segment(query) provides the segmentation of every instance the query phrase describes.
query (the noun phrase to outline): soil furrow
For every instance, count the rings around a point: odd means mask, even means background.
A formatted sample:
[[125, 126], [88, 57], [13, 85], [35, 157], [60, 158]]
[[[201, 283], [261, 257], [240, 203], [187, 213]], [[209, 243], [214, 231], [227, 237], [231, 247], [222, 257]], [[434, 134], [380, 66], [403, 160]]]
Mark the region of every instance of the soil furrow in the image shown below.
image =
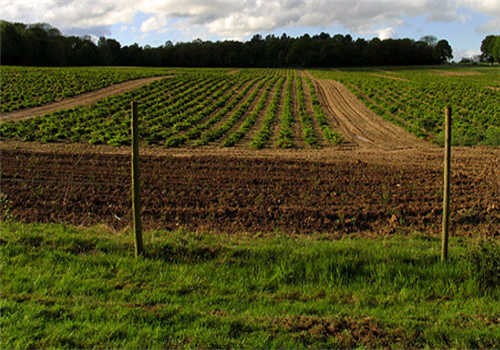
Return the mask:
[[[288, 233], [328, 232], [335, 233], [353, 233], [374, 232], [378, 234], [419, 230], [436, 234], [440, 231], [442, 155], [439, 151], [422, 152], [415, 150], [406, 150], [399, 153], [374, 150], [366, 153], [350, 151], [325, 152], [326, 161], [312, 157], [319, 152], [290, 150], [274, 153], [274, 157], [256, 156], [256, 151], [232, 155], [221, 150], [219, 155], [185, 150], [165, 150], [165, 156], [142, 154], [141, 159], [141, 174], [144, 224], [146, 228], [171, 228], [185, 227], [193, 230], [235, 232], [270, 232], [278, 229]], [[130, 224], [129, 176], [128, 172], [130, 157], [126, 154], [105, 154], [89, 151], [80, 153], [56, 152], [34, 152], [20, 145], [16, 148], [2, 144], [2, 203], [8, 210], [3, 212], [21, 221], [34, 222], [59, 222], [81, 225], [106, 224], [121, 230]], [[452, 215], [454, 232], [466, 234], [473, 232], [495, 235], [500, 224], [500, 214], [497, 206], [498, 190], [498, 150], [480, 149], [458, 149], [455, 153], [452, 176], [453, 190]]]
[[357, 144], [361, 147], [376, 147], [382, 149], [392, 150], [397, 149], [431, 147], [430, 145], [410, 134], [403, 129], [385, 120], [370, 110], [353, 94], [344, 86], [338, 82], [330, 80], [317, 80], [320, 91], [320, 98], [327, 109], [338, 123], [338, 128], [346, 139]]

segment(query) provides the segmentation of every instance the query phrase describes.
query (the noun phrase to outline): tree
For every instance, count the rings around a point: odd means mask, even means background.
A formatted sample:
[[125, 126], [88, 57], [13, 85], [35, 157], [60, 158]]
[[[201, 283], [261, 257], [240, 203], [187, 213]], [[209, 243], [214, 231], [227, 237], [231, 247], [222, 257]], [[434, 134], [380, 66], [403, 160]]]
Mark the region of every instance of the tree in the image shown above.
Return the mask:
[[452, 49], [447, 40], [439, 40], [434, 48], [437, 58], [439, 59], [440, 63], [444, 63], [448, 62], [453, 58]]
[[493, 35], [487, 35], [483, 40], [481, 44], [481, 60], [485, 62], [493, 63], [493, 60], [492, 51], [495, 40], [495, 36]]
[[487, 62], [491, 63], [496, 62], [500, 62], [500, 35], [487, 35], [483, 40], [481, 44], [481, 59], [483, 62]]
[[418, 40], [426, 43], [430, 46], [434, 46], [436, 45], [438, 40], [437, 39], [435, 36], [431, 35], [428, 35], [424, 36]]
[[494, 62], [499, 63], [500, 63], [500, 36], [496, 36], [491, 52]]
[[[299, 37], [291, 37], [285, 34], [280, 36], [255, 34], [249, 41], [222, 41], [212, 42], [198, 39], [188, 42], [173, 44], [170, 40], [158, 47], [131, 45], [122, 47], [117, 40], [102, 37], [96, 42], [90, 37], [63, 36], [58, 29], [44, 23], [27, 25], [0, 21], [0, 51], [2, 64], [21, 65], [81, 66], [90, 65], [113, 65], [207, 67], [288, 67], [293, 66], [312, 67], [435, 64], [444, 63], [453, 57], [451, 48], [446, 40], [437, 41], [435, 36], [427, 36], [416, 42], [411, 39], [387, 39], [382, 41], [376, 38], [369, 41], [359, 38], [355, 42], [350, 35], [322, 33], [312, 36], [305, 34]], [[493, 61], [498, 61], [500, 54], [500, 37], [491, 36], [483, 44], [484, 56]]]
[[98, 41], [98, 45], [97, 45], [99, 53], [99, 57], [102, 65], [116, 65], [119, 63], [119, 59], [121, 46], [119, 42], [113, 39], [107, 39], [101, 36]]

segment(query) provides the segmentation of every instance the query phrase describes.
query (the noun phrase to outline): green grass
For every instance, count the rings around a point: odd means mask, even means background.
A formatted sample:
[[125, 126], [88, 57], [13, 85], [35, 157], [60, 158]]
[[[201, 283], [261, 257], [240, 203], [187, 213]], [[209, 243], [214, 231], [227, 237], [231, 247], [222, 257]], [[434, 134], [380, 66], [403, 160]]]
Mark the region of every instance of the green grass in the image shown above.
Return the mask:
[[325, 235], [291, 237], [277, 233], [263, 236], [199, 234], [179, 230], [175, 232], [157, 231], [146, 233], [145, 240], [148, 256], [137, 260], [133, 256], [132, 238], [129, 233], [113, 233], [101, 228], [82, 229], [60, 225], [23, 224], [4, 222], [0, 228], [0, 348], [143, 348], [147, 347], [172, 348], [324, 348], [367, 347], [496, 348], [500, 347], [498, 265], [500, 255], [498, 242], [480, 243], [472, 239], [454, 238], [451, 243], [449, 264], [439, 263], [439, 240], [422, 235], [398, 236], [377, 239], [347, 238], [332, 241]]

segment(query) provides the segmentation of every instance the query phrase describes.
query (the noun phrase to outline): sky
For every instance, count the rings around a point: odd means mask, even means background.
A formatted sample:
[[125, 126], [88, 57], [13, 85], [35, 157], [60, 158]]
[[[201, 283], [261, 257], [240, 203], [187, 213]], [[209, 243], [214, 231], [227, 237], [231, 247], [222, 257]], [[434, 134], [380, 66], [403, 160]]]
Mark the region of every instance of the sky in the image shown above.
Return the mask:
[[142, 0], [0, 0], [0, 19], [14, 22], [31, 23], [44, 22], [53, 25], [67, 35], [91, 35], [95, 37], [105, 36], [116, 39], [123, 45], [133, 44], [157, 46], [162, 45], [167, 41], [184, 42], [198, 39], [215, 41], [228, 39], [248, 40], [255, 34], [265, 35], [269, 34], [297, 36], [307, 33], [313, 35], [322, 32], [333, 34], [350, 34], [355, 38], [411, 38], [417, 40], [426, 35], [433, 35], [440, 39], [448, 40], [453, 49], [455, 60], [479, 54], [482, 40], [487, 34], [500, 34], [500, 0], [293, 0]]

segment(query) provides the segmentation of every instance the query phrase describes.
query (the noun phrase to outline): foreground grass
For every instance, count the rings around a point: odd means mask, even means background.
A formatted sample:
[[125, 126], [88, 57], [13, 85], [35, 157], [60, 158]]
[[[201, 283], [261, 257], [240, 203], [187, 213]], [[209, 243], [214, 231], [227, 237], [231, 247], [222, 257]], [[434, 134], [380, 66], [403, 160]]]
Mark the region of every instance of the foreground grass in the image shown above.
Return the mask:
[[307, 237], [290, 237], [277, 235], [262, 237], [193, 234], [185, 232], [149, 232], [146, 236], [148, 257], [134, 260], [131, 236], [115, 234], [102, 229], [80, 229], [58, 225], [33, 225], [2, 223], [0, 238], [0, 348], [36, 348], [59, 347], [73, 348], [216, 347], [256, 348], [393, 347], [423, 347], [496, 348], [500, 346], [499, 265], [499, 242], [479, 243], [466, 239], [454, 239], [451, 249], [451, 262], [444, 264], [439, 263], [439, 241], [424, 236], [398, 237], [387, 239], [344, 239], [330, 242], [325, 236]]

